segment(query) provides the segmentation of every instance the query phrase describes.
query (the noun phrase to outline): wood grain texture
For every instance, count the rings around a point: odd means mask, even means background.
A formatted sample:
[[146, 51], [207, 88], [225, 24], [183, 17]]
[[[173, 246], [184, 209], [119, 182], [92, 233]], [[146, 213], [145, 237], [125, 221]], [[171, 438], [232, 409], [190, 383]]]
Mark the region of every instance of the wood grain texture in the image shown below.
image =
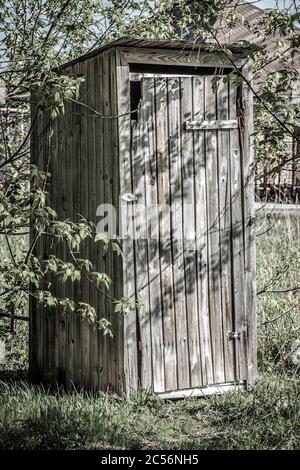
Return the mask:
[[[47, 312], [35, 302], [31, 302], [30, 337], [31, 377], [50, 383], [57, 381], [65, 385], [129, 393], [141, 386], [164, 396], [213, 393], [216, 384], [224, 384], [224, 389], [235, 383], [254, 383], [256, 376], [255, 266], [252, 127], [252, 96], [244, 87], [237, 91], [235, 85], [220, 83], [216, 94], [212, 88], [212, 76], [205, 65], [198, 74], [193, 68], [204, 60], [193, 52], [134, 47], [125, 47], [106, 49], [100, 54], [72, 63], [65, 72], [74, 76], [85, 76], [79, 99], [82, 103], [67, 103], [65, 115], [54, 121], [52, 142], [49, 148], [43, 127], [50, 128], [46, 116], [41, 112], [33, 128], [32, 158], [44, 169], [50, 152], [52, 178], [48, 185], [49, 201], [61, 220], [86, 217], [96, 225], [100, 215], [95, 213], [99, 204], [113, 204], [117, 211], [122, 204], [123, 227], [118, 219], [116, 229], [120, 234], [125, 227], [128, 236], [122, 240], [123, 259], [109, 250], [105, 253], [102, 242], [86, 241], [80, 258], [90, 257], [94, 271], [106, 272], [114, 281], [108, 294], [115, 298], [128, 297], [144, 304], [142, 309], [134, 308], [123, 317], [115, 313], [112, 299], [97, 290], [83, 277], [79, 282], [62, 284], [50, 276], [52, 292], [61, 298], [68, 297], [80, 302], [89, 302], [96, 310], [98, 319], [105, 318], [112, 323], [113, 338], [104, 337], [103, 333], [80, 318], [61, 312]], [[141, 105], [138, 112], [132, 113], [130, 98], [130, 73], [128, 61], [139, 64], [174, 65], [192, 66], [190, 75], [170, 75], [156, 76], [147, 71], [131, 76], [141, 82]], [[34, 253], [40, 258], [53, 254], [69, 262], [70, 258], [67, 247], [45, 238], [37, 243]], [[137, 202], [122, 201], [124, 193], [135, 194]], [[240, 339], [228, 341], [227, 332], [240, 332]], [[251, 67], [247, 65], [244, 72], [251, 78]]]
[[176, 350], [174, 330], [174, 305], [173, 298], [174, 294], [172, 262], [172, 253], [170, 244], [171, 230], [171, 225], [169, 208], [170, 200], [169, 162], [168, 143], [167, 98], [167, 85], [165, 79], [155, 79], [155, 106], [156, 112], [155, 116], [156, 136], [157, 178], [158, 202], [160, 206], [159, 223], [159, 258], [162, 300], [162, 311], [161, 311], [163, 330], [163, 347], [161, 351], [163, 358], [165, 370], [165, 389], [172, 390], [177, 385], [176, 374]]
[[182, 198], [181, 202], [182, 208], [182, 219], [183, 245], [185, 295], [186, 299], [185, 310], [186, 308], [186, 320], [188, 352], [184, 360], [189, 362], [189, 387], [199, 386], [202, 382], [199, 330], [199, 316], [201, 308], [198, 303], [197, 280], [196, 224], [196, 205], [195, 182], [195, 166], [193, 140], [193, 134], [185, 130], [184, 123], [192, 118], [193, 108], [193, 80], [190, 76], [186, 78], [180, 78], [180, 106], [181, 150]]
[[[113, 389], [118, 392], [122, 390], [123, 374], [123, 357], [119, 354], [123, 354], [123, 316], [116, 313], [114, 304], [111, 304], [114, 337], [113, 342], [115, 369], [115, 376]], [[119, 132], [117, 117], [111, 120], [111, 136], [112, 140], [111, 145], [112, 170], [111, 174], [112, 184], [112, 203], [118, 215], [119, 209], [120, 186], [119, 151], [119, 144], [118, 140]], [[123, 295], [123, 286], [124, 282], [123, 275], [123, 259], [116, 253], [112, 253], [112, 269], [113, 295], [115, 299], [120, 299]], [[117, 58], [116, 51], [112, 51], [110, 59], [111, 69], [111, 87], [110, 91], [111, 103], [111, 114], [117, 116], [118, 114], [118, 92], [117, 69], [118, 60]], [[116, 219], [115, 235], [119, 235], [120, 223], [119, 218], [117, 214]]]
[[[89, 160], [88, 155], [89, 149], [90, 129], [89, 110], [84, 106], [80, 106], [81, 122], [80, 156], [80, 167], [79, 165], [81, 190], [80, 203], [80, 210], [79, 214], [88, 220], [89, 210], [89, 174], [88, 170]], [[90, 357], [89, 353], [90, 345], [90, 332], [88, 320], [86, 318], [82, 318], [80, 322], [80, 335], [81, 347], [82, 383], [85, 387], [89, 388], [90, 372]], [[88, 70], [88, 62], [81, 63], [80, 73], [85, 77], [85, 81], [82, 83], [80, 92], [79, 101], [84, 103], [88, 103], [90, 94]], [[80, 302], [89, 303], [89, 282], [84, 273], [81, 278], [81, 286], [82, 286]], [[88, 258], [89, 252], [88, 240], [84, 240], [82, 244], [82, 250], [79, 257]]]
[[[146, 185], [148, 157], [147, 147], [147, 112], [143, 107], [138, 113], [137, 122], [132, 124], [132, 131], [135, 135], [136, 151], [133, 155], [132, 167], [133, 169], [133, 186], [135, 189], [134, 193], [137, 198], [137, 203], [133, 205], [134, 212], [135, 256], [136, 295], [140, 308], [137, 309], [137, 317], [139, 332], [138, 343], [138, 347], [140, 358], [138, 359], [139, 377], [140, 385], [146, 389], [152, 390], [152, 355], [151, 332], [151, 324], [149, 300], [150, 293], [149, 286], [149, 263], [148, 248], [147, 229], [148, 225], [147, 208], [147, 197], [148, 197]], [[139, 145], [142, 138], [143, 146]]]
[[[88, 120], [89, 129], [88, 152], [89, 195], [88, 214], [88, 219], [95, 224], [95, 218], [97, 206], [97, 173], [96, 148], [98, 144], [98, 138], [96, 134], [96, 124], [97, 118], [90, 116]], [[90, 375], [90, 388], [97, 390], [99, 386], [99, 368], [98, 341], [99, 331], [97, 325], [90, 324], [89, 329], [90, 345], [89, 349]], [[93, 109], [99, 109], [99, 101], [97, 101], [97, 96], [99, 92], [98, 85], [98, 62], [96, 58], [94, 61], [89, 61], [87, 69], [89, 92], [87, 96], [89, 105]], [[97, 320], [101, 318], [97, 309], [97, 291], [93, 283], [89, 283], [89, 302], [96, 312]], [[93, 240], [89, 240], [89, 258], [92, 264], [91, 272], [96, 271], [96, 244]]]
[[[71, 149], [66, 160], [66, 182], [68, 193], [66, 213], [67, 218], [74, 220], [74, 192], [73, 190], [75, 173], [74, 169], [75, 165], [74, 164], [76, 157], [76, 140], [75, 136], [76, 122], [76, 103], [66, 103], [66, 112], [68, 124], [67, 125], [68, 132], [67, 137], [67, 149]], [[67, 383], [70, 389], [76, 381], [76, 354], [75, 331], [76, 320], [73, 313], [68, 312], [67, 318], [68, 328], [68, 360]], [[68, 281], [67, 284], [66, 296], [70, 299], [74, 299], [75, 288], [74, 283]], [[71, 255], [68, 253], [68, 261], [71, 261]]]
[[[224, 356], [225, 380], [229, 382], [235, 380], [235, 372], [234, 341], [228, 341], [227, 333], [234, 330], [233, 323], [232, 298], [231, 271], [231, 233], [230, 216], [231, 216], [230, 197], [230, 133], [223, 130], [218, 130], [218, 181], [219, 203], [219, 220], [221, 264], [220, 268], [221, 272], [221, 289], [223, 330]], [[218, 85], [217, 96], [217, 108], [218, 118], [224, 120], [228, 119], [229, 111], [229, 85], [221, 80]]]
[[[213, 356], [214, 383], [224, 383], [223, 331], [221, 303], [220, 274], [220, 250], [219, 227], [219, 210], [218, 187], [218, 165], [217, 142], [217, 133], [213, 130], [206, 130], [205, 135], [206, 177], [207, 209], [208, 253], [209, 302], [211, 333], [211, 340]], [[216, 96], [213, 90], [212, 81], [212, 77], [205, 77], [205, 118], [213, 121], [216, 117]]]
[[148, 48], [120, 47], [119, 49], [125, 60], [129, 63], [154, 64], [161, 65], [177, 65], [203, 68], [208, 67], [216, 67], [221, 68], [226, 66], [226, 68], [233, 68], [233, 66], [225, 56], [222, 58], [218, 58], [215, 63], [209, 62], [211, 63], [205, 62], [206, 53], [199, 53], [199, 50], [193, 51], [189, 51], [183, 50], [179, 53], [166, 49]]
[[[104, 200], [106, 204], [112, 204], [112, 160], [110, 151], [112, 142], [112, 132], [111, 124], [109, 119], [104, 119], [103, 136], [103, 154]], [[109, 52], [104, 52], [102, 56], [103, 58], [103, 67], [102, 71], [103, 77], [102, 100], [102, 113], [104, 116], [108, 116], [112, 115], [111, 102], [111, 77], [110, 60], [111, 58]], [[107, 390], [111, 390], [115, 374], [114, 368], [115, 366], [115, 361], [113, 345], [113, 338], [106, 336], [105, 340], [106, 346], [106, 358], [107, 380]], [[112, 254], [110, 249], [104, 252], [105, 272], [112, 279]], [[112, 306], [110, 298], [106, 297], [105, 300], [105, 316], [112, 326], [113, 328], [113, 317]]]
[[236, 120], [218, 119], [220, 120], [207, 120], [191, 121], [187, 121], [186, 124], [186, 129], [189, 130], [213, 130], [226, 129], [230, 130], [231, 129], [238, 128], [238, 121]]
[[143, 80], [143, 97], [144, 115], [146, 127], [145, 132], [146, 145], [145, 154], [145, 187], [147, 206], [148, 258], [149, 288], [149, 320], [151, 328], [151, 333], [149, 337], [141, 336], [142, 348], [145, 348], [145, 342], [151, 341], [152, 377], [152, 390], [164, 390], [165, 378], [165, 369], [162, 352], [163, 344], [163, 333], [161, 313], [162, 307], [161, 281], [159, 267], [159, 224], [158, 197], [156, 145], [155, 118], [155, 84], [154, 79]]
[[[61, 201], [61, 184], [59, 166], [59, 162], [62, 151], [61, 135], [63, 124], [58, 118], [54, 123], [54, 131], [56, 135], [56, 139], [53, 159], [52, 172], [52, 176], [54, 188], [52, 204], [53, 204], [53, 208], [56, 212], [57, 216], [60, 217]], [[64, 347], [62, 352], [60, 339], [61, 335], [60, 310], [58, 309], [53, 312], [55, 312], [55, 365], [57, 380], [62, 383], [63, 379], [61, 371], [62, 363], [62, 358], [64, 354]], [[57, 275], [54, 282], [54, 295], [59, 297], [61, 293], [61, 285]], [[59, 257], [60, 255], [60, 250], [59, 241], [55, 239], [55, 244], [49, 254]]]
[[190, 380], [190, 370], [184, 366], [188, 361], [188, 337], [186, 307], [185, 276], [185, 269], [183, 251], [183, 228], [182, 224], [183, 218], [183, 191], [182, 172], [181, 137], [180, 92], [181, 94], [180, 79], [176, 78], [165, 78], [168, 90], [167, 96], [168, 102], [168, 144], [170, 176], [170, 198], [169, 202], [171, 209], [171, 241], [173, 270], [174, 322], [173, 328], [176, 335], [176, 356], [174, 366], [177, 367], [177, 388], [184, 388], [189, 386]]
[[[209, 301], [208, 278], [208, 249], [207, 204], [206, 181], [206, 175], [205, 138], [203, 132], [197, 132], [193, 134], [194, 142], [195, 187], [195, 196], [196, 210], [195, 221], [197, 256], [196, 270], [197, 274], [198, 296], [199, 310], [198, 314], [199, 318], [199, 336], [201, 356], [202, 382], [205, 385], [213, 383], [213, 367], [212, 350], [210, 328]], [[205, 95], [205, 78], [193, 78], [193, 119], [198, 119], [204, 113]]]
[[[95, 135], [97, 142], [95, 149], [96, 169], [96, 190], [97, 206], [104, 202], [105, 198], [104, 197], [104, 120], [95, 118]], [[97, 335], [98, 343], [98, 374], [99, 388], [102, 390], [106, 390], [108, 381], [107, 375], [106, 356], [106, 338], [99, 330]], [[103, 56], [96, 57], [95, 98], [96, 110], [103, 114]], [[103, 250], [104, 248], [102, 243], [98, 242], [96, 245], [96, 267], [99, 272], [105, 272], [105, 262]], [[99, 320], [106, 316], [105, 301], [105, 295], [101, 292], [97, 292], [97, 316]], [[101, 285], [101, 289], [105, 291], [105, 287]], [[96, 223], [98, 222], [98, 214], [97, 214]]]
[[[81, 212], [81, 190], [82, 192], [81, 179], [80, 163], [81, 155], [81, 148], [80, 144], [82, 131], [81, 120], [81, 108], [80, 104], [74, 104], [73, 113], [74, 111], [74, 135], [73, 178], [73, 202], [74, 220], [77, 221]], [[81, 338], [81, 320], [78, 315], [74, 320], [75, 325], [74, 326], [75, 354], [76, 374], [74, 382], [76, 386], [82, 386], [82, 352], [83, 344]], [[80, 280], [74, 284], [74, 298], [77, 303], [82, 297], [82, 285]], [[75, 64], [71, 72], [73, 74], [77, 77], [82, 75], [80, 64]]]
[[[243, 150], [243, 202], [244, 206], [245, 260], [245, 292], [245, 314], [244, 312], [245, 324], [244, 333], [247, 337], [247, 383], [252, 386], [255, 382], [257, 377], [257, 340], [256, 311], [256, 276], [255, 278], [256, 262], [255, 227], [255, 199], [254, 182], [255, 178], [253, 138], [253, 97], [251, 92], [247, 86], [243, 85], [241, 92], [241, 98], [242, 116], [243, 120], [242, 125], [242, 138], [241, 143]], [[252, 63], [249, 59], [243, 69], [243, 73], [250, 81], [252, 78]]]
[[[130, 116], [128, 113], [130, 109], [130, 91], [129, 72], [128, 65], [121, 54], [117, 54], [117, 76], [118, 98], [118, 112], [120, 116], [118, 119], [119, 131], [119, 148], [120, 188], [120, 196], [126, 193], [132, 193], [131, 168], [131, 149]], [[131, 389], [136, 389], [138, 385], [137, 350], [137, 338], [136, 311], [130, 311], [124, 318], [124, 347], [123, 351], [124, 355], [124, 392], [129, 393]], [[132, 218], [128, 217], [130, 213], [130, 208], [127, 204], [120, 201], [122, 214], [122, 221], [124, 225], [122, 228], [123, 272], [124, 279], [126, 280], [124, 286], [124, 296], [135, 299], [135, 285], [133, 261], [134, 259], [134, 251], [133, 240], [129, 235], [133, 233], [133, 229]]]
[[[244, 314], [245, 310], [243, 289], [244, 287], [244, 234], [243, 219], [242, 196], [242, 185], [241, 164], [242, 158], [239, 138], [240, 130], [235, 130], [231, 133], [230, 146], [230, 153], [231, 163], [230, 167], [231, 175], [231, 232], [232, 254], [232, 265], [231, 270], [233, 299], [233, 331], [240, 333], [243, 326]], [[233, 339], [235, 345], [236, 367], [236, 380], [245, 380], [245, 351], [243, 346], [241, 346], [241, 341], [237, 339]], [[236, 118], [237, 113], [237, 89], [230, 83], [230, 117]]]

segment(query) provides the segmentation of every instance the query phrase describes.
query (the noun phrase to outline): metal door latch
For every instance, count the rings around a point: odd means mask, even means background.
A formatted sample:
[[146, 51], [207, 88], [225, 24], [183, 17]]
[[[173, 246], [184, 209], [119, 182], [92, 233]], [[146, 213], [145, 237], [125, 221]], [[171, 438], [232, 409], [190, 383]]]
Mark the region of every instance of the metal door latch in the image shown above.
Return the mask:
[[121, 195], [120, 194], [120, 199], [124, 200], [122, 201], [130, 202], [134, 202], [138, 200], [137, 196], [133, 195], [135, 194], [129, 193], [125, 193]]
[[240, 340], [240, 332], [238, 331], [228, 331], [227, 334], [228, 341], [234, 340], [236, 339]]

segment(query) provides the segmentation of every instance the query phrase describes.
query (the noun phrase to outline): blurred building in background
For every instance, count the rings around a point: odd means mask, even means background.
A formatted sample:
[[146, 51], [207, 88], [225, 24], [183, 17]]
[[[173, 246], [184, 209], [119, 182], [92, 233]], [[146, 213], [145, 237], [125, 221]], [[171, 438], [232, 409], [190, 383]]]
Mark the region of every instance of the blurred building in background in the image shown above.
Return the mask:
[[[261, 167], [257, 169], [256, 188], [256, 196], [258, 201], [266, 201], [282, 203], [300, 203], [300, 128], [295, 128], [294, 133], [295, 137], [286, 140], [287, 156], [288, 163], [283, 166], [280, 171], [272, 174], [270, 172], [274, 166], [272, 159]], [[232, 9], [236, 15], [244, 19], [238, 22], [229, 29], [227, 21], [223, 23], [215, 19], [213, 14], [210, 15], [210, 21], [214, 26], [214, 30], [218, 31], [217, 37], [211, 37], [209, 41], [231, 44], [244, 41], [259, 45], [263, 39], [269, 53], [276, 52], [281, 46], [279, 33], [275, 33], [265, 38], [254, 32], [256, 26], [266, 12], [266, 9], [262, 9], [251, 3], [246, 3], [242, 0], [232, 0], [232, 6], [226, 7]], [[289, 91], [289, 95], [291, 106], [300, 105], [300, 78], [299, 79], [294, 88]], [[300, 77], [300, 50], [295, 54], [286, 53], [289, 63], [298, 73]], [[210, 8], [213, 8], [211, 3], [206, 0], [199, 2], [191, 1], [191, 6], [194, 10], [198, 18], [201, 18], [201, 8], [206, 8], [207, 1]], [[283, 67], [279, 60], [273, 60], [263, 68], [267, 73], [279, 70]], [[194, 37], [192, 25], [185, 37], [190, 38]], [[180, 10], [179, 7], [173, 11], [176, 18], [180, 17]], [[254, 80], [253, 85], [254, 89], [259, 93], [259, 84]], [[257, 105], [257, 101], [254, 96], [254, 112]], [[296, 34], [300, 34], [300, 28], [296, 28]]]
[[[264, 167], [258, 170], [259, 174], [256, 180], [256, 195], [258, 200], [279, 202], [280, 203], [300, 203], [300, 128], [294, 128], [295, 138], [286, 139], [286, 143], [289, 161], [284, 165], [279, 173], [269, 174], [274, 164], [270, 163], [265, 163]], [[262, 17], [266, 11], [259, 8], [255, 5], [250, 3], [236, 6], [236, 12], [245, 18], [245, 24], [241, 23], [230, 30], [221, 26], [218, 33], [220, 42], [229, 43], [229, 44], [244, 40], [254, 44], [259, 44], [262, 38], [252, 32], [253, 27]], [[289, 64], [299, 73], [299, 79], [290, 91], [290, 102], [292, 106], [300, 104], [300, 51], [299, 53], [288, 56]], [[280, 46], [280, 36], [275, 32], [274, 35], [267, 38], [265, 42], [270, 53], [275, 52]], [[279, 70], [283, 67], [279, 61], [275, 60], [265, 66], [266, 73]], [[300, 35], [300, 28], [296, 28], [296, 33]], [[258, 84], [254, 82], [254, 86], [258, 91]], [[251, 24], [251, 28], [247, 26], [247, 23]], [[254, 97], [254, 106], [256, 105], [256, 101]]]

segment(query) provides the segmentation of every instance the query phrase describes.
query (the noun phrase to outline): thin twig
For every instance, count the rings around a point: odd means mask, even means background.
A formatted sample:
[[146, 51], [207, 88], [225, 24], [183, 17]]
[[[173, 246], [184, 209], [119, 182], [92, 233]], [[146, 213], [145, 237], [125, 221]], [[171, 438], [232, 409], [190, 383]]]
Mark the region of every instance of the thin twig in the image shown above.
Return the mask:
[[5, 317], [10, 318], [14, 320], [29, 321], [29, 317], [17, 315], [12, 315], [12, 314], [1, 311], [0, 312], [0, 317]]
[[141, 108], [140, 107], [136, 109], [122, 114], [105, 116], [96, 110], [85, 103], [79, 101], [75, 99], [71, 99], [71, 98], [66, 101], [73, 102], [86, 108], [93, 112], [96, 116], [93, 116], [103, 119], [115, 119], [138, 112]]
[[69, 243], [67, 243], [72, 258], [74, 262], [80, 271], [88, 282], [97, 290], [108, 298], [114, 302], [118, 302], [116, 301], [118, 300], [108, 294], [103, 290], [96, 285], [90, 278], [82, 268], [75, 256], [73, 251]]
[[286, 311], [274, 318], [270, 320], [268, 320], [264, 322], [262, 322], [257, 325], [258, 327], [263, 326], [267, 324], [273, 323], [274, 322], [286, 315], [295, 309], [300, 304], [296, 304], [290, 309]]
[[300, 285], [299, 287], [295, 287], [286, 289], [282, 289], [266, 290], [265, 289], [257, 292], [257, 295], [272, 293], [284, 293], [288, 292], [299, 291], [300, 289]]

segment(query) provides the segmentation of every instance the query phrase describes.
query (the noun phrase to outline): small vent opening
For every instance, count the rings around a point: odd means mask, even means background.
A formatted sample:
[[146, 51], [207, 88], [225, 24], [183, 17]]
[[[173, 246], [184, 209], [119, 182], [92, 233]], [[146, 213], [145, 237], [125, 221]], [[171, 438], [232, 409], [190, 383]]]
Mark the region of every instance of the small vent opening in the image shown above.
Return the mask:
[[141, 81], [132, 80], [131, 82], [130, 80], [130, 104], [131, 120], [133, 121], [137, 121], [138, 119], [138, 110], [140, 105], [141, 99]]

